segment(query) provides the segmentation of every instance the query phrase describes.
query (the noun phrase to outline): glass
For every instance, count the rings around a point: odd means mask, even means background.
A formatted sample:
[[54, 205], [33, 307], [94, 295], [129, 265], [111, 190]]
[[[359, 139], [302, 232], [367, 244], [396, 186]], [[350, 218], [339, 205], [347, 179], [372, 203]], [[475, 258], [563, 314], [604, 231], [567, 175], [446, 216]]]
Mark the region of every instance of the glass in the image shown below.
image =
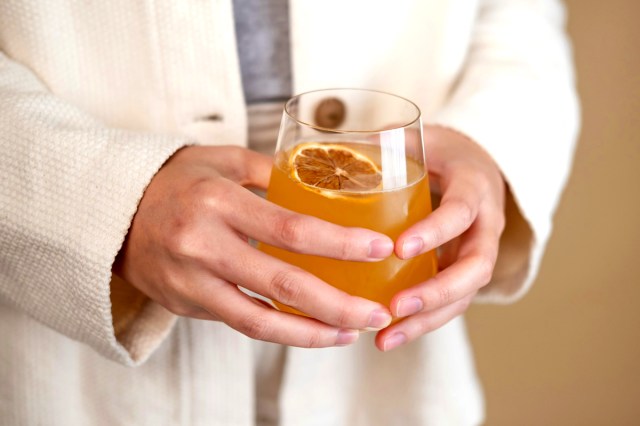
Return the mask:
[[[376, 91], [353, 89], [329, 89], [305, 93], [292, 98], [285, 105], [279, 133], [267, 199], [285, 208], [344, 226], [367, 228], [387, 235], [395, 241], [402, 232], [431, 213], [431, 200], [425, 162], [420, 111], [414, 103], [395, 95]], [[270, 255], [306, 270], [328, 283], [348, 293], [389, 305], [391, 298], [400, 290], [422, 282], [435, 275], [437, 268], [436, 254], [432, 251], [408, 260], [401, 260], [394, 255], [380, 262], [352, 262], [294, 253], [261, 243], [259, 248]], [[294, 309], [274, 301], [278, 308], [288, 312], [301, 313]]]

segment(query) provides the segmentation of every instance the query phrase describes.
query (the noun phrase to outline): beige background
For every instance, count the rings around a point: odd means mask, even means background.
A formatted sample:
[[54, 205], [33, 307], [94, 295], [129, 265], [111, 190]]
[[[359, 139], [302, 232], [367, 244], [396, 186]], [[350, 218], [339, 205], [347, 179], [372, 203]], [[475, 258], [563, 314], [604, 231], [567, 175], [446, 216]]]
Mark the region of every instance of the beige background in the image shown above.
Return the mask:
[[467, 317], [487, 398], [488, 425], [640, 425], [640, 0], [567, 0], [570, 32], [573, 38], [583, 109], [583, 127], [572, 176], [556, 216], [555, 230], [539, 276], [532, 290], [525, 299], [511, 306], [474, 306]]

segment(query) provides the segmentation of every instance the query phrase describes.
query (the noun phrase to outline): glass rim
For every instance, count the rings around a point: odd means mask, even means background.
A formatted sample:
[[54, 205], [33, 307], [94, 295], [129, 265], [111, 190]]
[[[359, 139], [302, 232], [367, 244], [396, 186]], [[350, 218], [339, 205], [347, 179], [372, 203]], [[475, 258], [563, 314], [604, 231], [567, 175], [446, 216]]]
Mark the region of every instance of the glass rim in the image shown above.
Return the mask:
[[[392, 130], [403, 129], [410, 127], [420, 120], [422, 114], [420, 109], [416, 103], [402, 96], [380, 90], [359, 88], [346, 88], [335, 87], [330, 88], [311, 90], [300, 93], [293, 96], [286, 101], [284, 107], [284, 112], [289, 118], [297, 123], [322, 132], [339, 134], [348, 133], [379, 133]], [[333, 129], [306, 122], [294, 116], [289, 110], [290, 104], [306, 95], [324, 92], [342, 92], [359, 92], [380, 94], [392, 97], [404, 101], [415, 108], [416, 116], [411, 120], [404, 124], [400, 124], [391, 128], [363, 130], [346, 129]]]

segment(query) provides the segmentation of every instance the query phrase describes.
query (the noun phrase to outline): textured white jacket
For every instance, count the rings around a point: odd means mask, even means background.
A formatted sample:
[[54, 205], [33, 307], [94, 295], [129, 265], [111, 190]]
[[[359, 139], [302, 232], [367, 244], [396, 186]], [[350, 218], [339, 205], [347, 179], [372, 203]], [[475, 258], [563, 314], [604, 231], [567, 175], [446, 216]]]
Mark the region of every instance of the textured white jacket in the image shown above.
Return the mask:
[[[247, 425], [255, 423], [255, 343], [220, 323], [179, 319], [112, 278], [111, 267], [147, 184], [166, 159], [185, 143], [246, 145], [246, 115], [236, 50], [231, 0], [63, 1], [1, 0], [0, 13], [0, 425]], [[420, 104], [426, 122], [443, 124], [462, 131], [484, 146], [499, 163], [513, 196], [508, 209], [508, 223], [493, 281], [479, 295], [477, 300], [506, 303], [522, 295], [532, 281], [551, 230], [552, 215], [569, 171], [578, 119], [570, 55], [563, 28], [563, 8], [554, 0], [328, 0], [290, 2], [294, 91], [338, 86], [373, 88], [404, 95]], [[461, 318], [407, 347], [384, 354], [376, 351], [367, 335], [352, 347], [317, 350], [287, 349], [280, 391], [281, 425], [469, 425], [482, 421], [482, 400]]]

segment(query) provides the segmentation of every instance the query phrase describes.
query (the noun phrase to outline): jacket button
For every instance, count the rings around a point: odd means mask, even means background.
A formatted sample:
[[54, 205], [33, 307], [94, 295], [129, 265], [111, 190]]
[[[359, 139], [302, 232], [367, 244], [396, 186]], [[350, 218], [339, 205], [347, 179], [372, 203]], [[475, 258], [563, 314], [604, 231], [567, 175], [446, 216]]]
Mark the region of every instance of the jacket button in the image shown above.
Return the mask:
[[319, 102], [316, 108], [314, 117], [317, 126], [329, 129], [334, 129], [341, 125], [344, 120], [346, 113], [346, 108], [344, 104], [340, 99], [333, 97], [329, 98], [326, 98]]
[[223, 121], [223, 116], [220, 114], [216, 113], [212, 113], [207, 115], [196, 118], [195, 122], [196, 121], [214, 121], [218, 122], [219, 121]]

